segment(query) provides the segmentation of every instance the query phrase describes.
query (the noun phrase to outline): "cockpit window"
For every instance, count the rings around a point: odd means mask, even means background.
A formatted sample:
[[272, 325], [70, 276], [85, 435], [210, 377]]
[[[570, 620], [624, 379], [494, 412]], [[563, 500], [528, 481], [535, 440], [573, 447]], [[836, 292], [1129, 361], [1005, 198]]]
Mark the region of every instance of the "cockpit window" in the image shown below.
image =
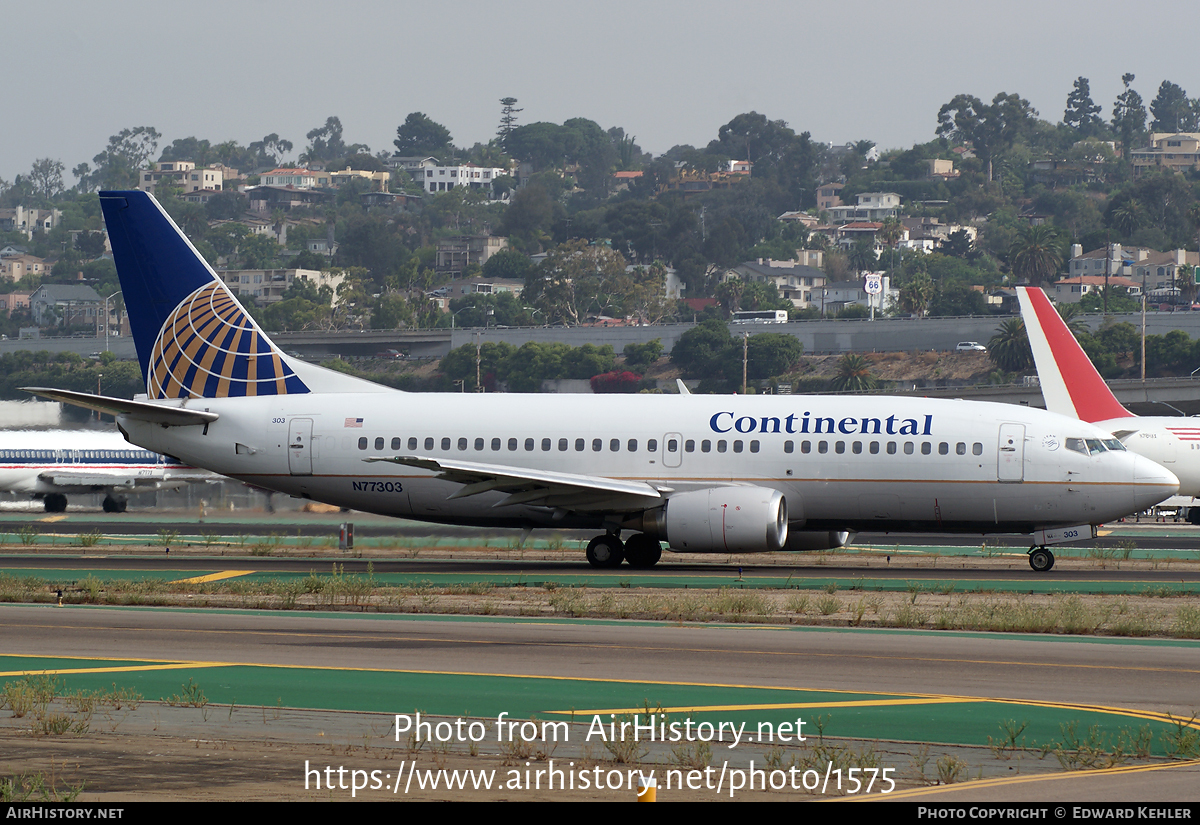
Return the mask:
[[1107, 439], [1103, 440], [1103, 444], [1111, 451], [1126, 451], [1125, 445], [1118, 439]]
[[1107, 451], [1105, 447], [1100, 439], [1086, 439], [1086, 443], [1089, 450], [1090, 454], [1095, 455]]
[[1067, 449], [1081, 454], [1087, 456], [1089, 452], [1084, 440], [1080, 438], [1066, 438], [1065, 445]]

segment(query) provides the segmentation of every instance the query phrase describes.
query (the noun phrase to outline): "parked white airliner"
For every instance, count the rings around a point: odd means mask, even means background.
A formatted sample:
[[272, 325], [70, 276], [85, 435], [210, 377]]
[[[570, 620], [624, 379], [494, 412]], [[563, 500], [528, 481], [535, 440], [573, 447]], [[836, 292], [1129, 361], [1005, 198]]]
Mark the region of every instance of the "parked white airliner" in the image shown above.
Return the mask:
[[[1179, 484], [1171, 472], [1124, 450], [1115, 438], [1086, 423], [1038, 410], [998, 404], [887, 397], [406, 394], [288, 358], [264, 335], [150, 194], [140, 192], [103, 192], [100, 197], [147, 387], [147, 399], [126, 400], [37, 388], [40, 395], [115, 414], [129, 441], [263, 487], [371, 512], [456, 524], [597, 529], [586, 555], [594, 566], [651, 566], [659, 560], [664, 539], [674, 551], [721, 553], [829, 548], [846, 542], [849, 531], [937, 530], [970, 533], [1034, 533], [1031, 566], [1046, 571], [1054, 562], [1045, 544], [1092, 536], [1093, 526], [1148, 506], [1172, 494]], [[1077, 441], [1095, 446], [1085, 452], [1071, 448]]]
[[1180, 416], [1136, 416], [1120, 404], [1049, 300], [1041, 289], [1018, 287], [1018, 295], [1044, 399], [1048, 410], [1092, 423], [1117, 437], [1128, 450], [1144, 456], [1167, 468], [1180, 479], [1180, 496], [1200, 496], [1200, 421]]
[[46, 512], [62, 512], [67, 508], [67, 494], [105, 492], [104, 512], [124, 512], [127, 505], [126, 494], [174, 488], [189, 483], [215, 480], [214, 474], [182, 464], [179, 460], [130, 446], [118, 431], [107, 432], [75, 430], [71, 431], [0, 431], [0, 491], [23, 494], [42, 499]]

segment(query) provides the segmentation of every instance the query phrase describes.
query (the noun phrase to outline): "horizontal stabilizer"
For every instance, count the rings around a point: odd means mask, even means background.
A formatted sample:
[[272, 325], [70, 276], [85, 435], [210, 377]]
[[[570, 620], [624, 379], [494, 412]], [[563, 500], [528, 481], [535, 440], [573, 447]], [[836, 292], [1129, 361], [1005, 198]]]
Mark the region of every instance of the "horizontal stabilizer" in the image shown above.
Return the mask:
[[23, 391], [49, 399], [116, 416], [123, 415], [133, 419], [161, 425], [165, 427], [176, 426], [203, 425], [216, 421], [219, 417], [216, 412], [188, 409], [180, 406], [124, 399], [51, 388], [23, 387]]

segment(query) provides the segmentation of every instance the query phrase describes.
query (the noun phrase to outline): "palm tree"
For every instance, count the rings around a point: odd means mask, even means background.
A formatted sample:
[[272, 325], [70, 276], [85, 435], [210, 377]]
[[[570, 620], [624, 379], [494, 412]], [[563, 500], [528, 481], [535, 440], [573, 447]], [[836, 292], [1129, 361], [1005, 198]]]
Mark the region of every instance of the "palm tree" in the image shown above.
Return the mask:
[[999, 368], [1007, 372], [1018, 372], [1026, 370], [1032, 367], [1032, 354], [1025, 326], [1020, 318], [1012, 318], [1002, 323], [997, 332], [989, 341], [988, 352], [990, 360]]
[[1018, 280], [1026, 280], [1031, 286], [1039, 286], [1057, 272], [1063, 261], [1063, 254], [1059, 235], [1052, 226], [1044, 224], [1023, 229], [1010, 248], [1009, 258], [1010, 268]]
[[1130, 236], [1144, 223], [1144, 210], [1141, 203], [1135, 199], [1131, 198], [1111, 212], [1111, 224], [1126, 237]]
[[831, 390], [842, 392], [863, 392], [875, 389], [878, 384], [877, 379], [871, 374], [869, 361], [862, 356], [855, 354], [849, 353], [841, 357], [838, 363], [838, 372], [831, 384]]
[[1175, 284], [1179, 291], [1179, 295], [1184, 305], [1189, 307], [1193, 304], [1200, 289], [1196, 282], [1196, 267], [1186, 264], [1178, 268], [1178, 276]]
[[928, 273], [923, 271], [917, 271], [908, 276], [907, 281], [900, 289], [900, 304], [903, 311], [922, 316], [925, 311], [934, 292], [934, 284]]
[[1055, 305], [1056, 310], [1073, 335], [1077, 336], [1081, 333], [1088, 331], [1088, 327], [1086, 322], [1083, 317], [1083, 311], [1080, 303], [1060, 303]]

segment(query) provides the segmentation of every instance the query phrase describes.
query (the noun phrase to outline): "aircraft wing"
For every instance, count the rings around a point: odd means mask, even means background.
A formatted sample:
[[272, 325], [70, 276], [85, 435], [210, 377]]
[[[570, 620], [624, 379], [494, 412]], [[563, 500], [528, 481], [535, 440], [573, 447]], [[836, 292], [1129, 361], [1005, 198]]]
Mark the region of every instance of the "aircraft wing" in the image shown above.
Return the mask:
[[51, 388], [23, 387], [23, 391], [57, 401], [116, 416], [120, 415], [164, 426], [204, 425], [217, 420], [219, 416], [214, 412], [190, 409], [169, 403], [156, 403], [124, 399]]
[[140, 486], [155, 486], [163, 480], [162, 472], [157, 472], [152, 475], [140, 476], [136, 473], [125, 470], [116, 469], [109, 471], [101, 469], [90, 469], [82, 472], [77, 470], [56, 471], [50, 470], [39, 473], [39, 478], [50, 484], [63, 487], [109, 487], [132, 488]]
[[509, 496], [492, 506], [497, 507], [524, 504], [587, 510], [601, 510], [623, 504], [646, 508], [655, 507], [665, 499], [664, 493], [672, 492], [673, 488], [640, 482], [592, 476], [418, 456], [366, 457], [365, 462], [386, 462], [437, 472], [437, 477], [465, 485], [448, 498], [458, 499], [493, 491], [506, 492]]

